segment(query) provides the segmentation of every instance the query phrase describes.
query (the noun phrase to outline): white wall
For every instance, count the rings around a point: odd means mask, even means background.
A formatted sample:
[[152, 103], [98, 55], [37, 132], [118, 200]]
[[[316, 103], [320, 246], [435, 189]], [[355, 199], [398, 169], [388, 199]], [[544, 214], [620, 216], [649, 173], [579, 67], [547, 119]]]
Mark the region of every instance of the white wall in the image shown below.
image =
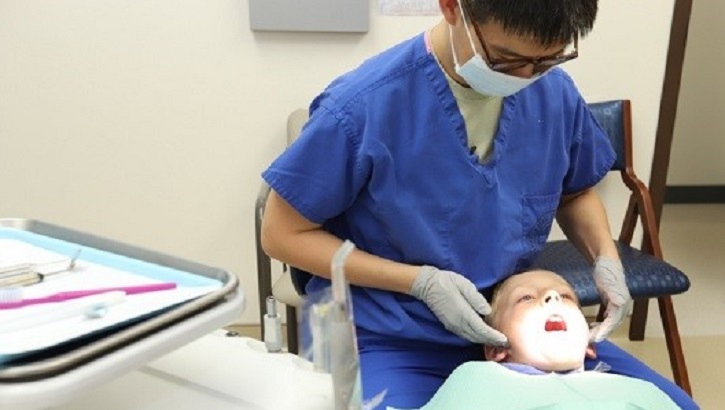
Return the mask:
[[725, 60], [724, 47], [720, 42], [725, 36], [725, 1], [694, 1], [693, 5], [683, 71], [683, 75], [674, 135], [667, 185], [725, 185], [725, 163], [722, 158], [725, 153], [725, 116], [722, 111], [725, 106]]
[[[257, 314], [253, 206], [260, 182], [259, 174], [284, 147], [285, 118], [290, 111], [304, 105], [333, 78], [365, 58], [436, 23], [436, 17], [380, 17], [373, 8], [370, 32], [365, 35], [325, 34], [252, 33], [249, 29], [247, 2], [231, 0], [0, 0], [0, 217], [22, 217], [42, 220], [120, 240], [237, 272], [250, 299], [240, 322], [256, 322]], [[580, 59], [567, 65], [588, 99], [627, 98], [633, 99], [638, 172], [648, 181], [673, 0], [601, 0], [601, 12], [595, 32], [580, 44]], [[607, 203], [622, 209], [625, 198], [607, 180], [602, 189]], [[624, 209], [612, 211], [612, 220], [618, 220]]]

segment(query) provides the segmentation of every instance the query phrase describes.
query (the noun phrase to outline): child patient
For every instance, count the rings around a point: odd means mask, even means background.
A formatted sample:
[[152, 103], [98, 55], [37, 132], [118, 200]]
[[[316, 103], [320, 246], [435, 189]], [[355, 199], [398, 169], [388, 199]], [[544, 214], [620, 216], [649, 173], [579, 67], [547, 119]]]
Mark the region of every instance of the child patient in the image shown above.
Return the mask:
[[492, 300], [492, 312], [486, 319], [492, 326], [506, 335], [511, 345], [505, 348], [484, 346], [486, 359], [501, 363], [518, 371], [532, 373], [578, 371], [583, 370], [585, 355], [593, 357], [594, 353], [589, 343], [589, 327], [581, 310], [574, 289], [560, 276], [550, 271], [536, 270], [512, 276], [500, 284], [494, 293]]
[[452, 409], [540, 409], [544, 408], [579, 409], [650, 409], [665, 410], [678, 408], [667, 395], [649, 382], [624, 376], [594, 371], [583, 371], [585, 356], [594, 357], [594, 352], [589, 343], [589, 328], [572, 287], [561, 277], [553, 272], [538, 270], [515, 275], [502, 282], [493, 294], [491, 314], [485, 319], [508, 337], [509, 343], [507, 347], [484, 346], [487, 362], [469, 362], [457, 367], [423, 410]]

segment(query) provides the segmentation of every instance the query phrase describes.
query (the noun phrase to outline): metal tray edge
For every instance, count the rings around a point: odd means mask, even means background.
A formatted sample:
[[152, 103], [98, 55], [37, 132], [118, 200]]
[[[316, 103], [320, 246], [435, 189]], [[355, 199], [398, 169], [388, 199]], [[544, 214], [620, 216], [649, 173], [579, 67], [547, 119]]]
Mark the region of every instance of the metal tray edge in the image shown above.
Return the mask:
[[224, 302], [237, 292], [239, 282], [237, 276], [227, 271], [211, 267], [172, 256], [94, 235], [31, 219], [15, 218], [0, 218], [0, 227], [15, 228], [87, 246], [152, 263], [200, 274], [219, 280], [223, 283], [222, 288], [180, 306], [160, 315], [144, 321], [87, 345], [76, 349], [57, 357], [25, 365], [0, 369], [0, 383], [11, 383], [31, 381], [56, 376], [79, 366], [134, 341], [148, 336], [159, 330], [183, 320], [199, 312]]

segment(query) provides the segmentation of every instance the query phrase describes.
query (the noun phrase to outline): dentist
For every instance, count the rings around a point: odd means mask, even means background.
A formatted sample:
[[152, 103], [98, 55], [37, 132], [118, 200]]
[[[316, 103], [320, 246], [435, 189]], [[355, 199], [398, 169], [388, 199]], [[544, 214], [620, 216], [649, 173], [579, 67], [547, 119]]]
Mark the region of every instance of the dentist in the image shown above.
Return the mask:
[[386, 391], [383, 405], [409, 409], [425, 404], [454, 369], [466, 361], [483, 360], [480, 344], [506, 345], [506, 337], [486, 324], [481, 317], [491, 311], [486, 298], [495, 284], [529, 267], [545, 243], [555, 217], [563, 230], [592, 263], [592, 272], [608, 309], [608, 317], [592, 334], [600, 358], [617, 372], [652, 381], [684, 408], [697, 408], [686, 393], [604, 338], [624, 320], [630, 297], [602, 203], [593, 188], [608, 172], [615, 156], [606, 136], [592, 116], [570, 77], [557, 66], [578, 57], [578, 39], [592, 29], [597, 14], [598, 0], [438, 0], [443, 19], [435, 27], [372, 58], [332, 82], [310, 105], [310, 118], [298, 139], [262, 173], [272, 189], [266, 208], [262, 231], [262, 245], [269, 255], [314, 275], [305, 288], [309, 294], [329, 285], [331, 257], [346, 238], [358, 246], [347, 260], [345, 270], [352, 287], [364, 398]]

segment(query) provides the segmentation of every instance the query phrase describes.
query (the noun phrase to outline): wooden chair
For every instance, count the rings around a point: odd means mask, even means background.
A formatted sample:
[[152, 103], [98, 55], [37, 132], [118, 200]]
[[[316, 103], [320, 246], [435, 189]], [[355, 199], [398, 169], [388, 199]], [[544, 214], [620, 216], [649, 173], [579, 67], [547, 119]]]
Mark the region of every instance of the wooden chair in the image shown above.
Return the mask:
[[[691, 395], [691, 390], [671, 296], [689, 290], [690, 282], [684, 273], [663, 260], [658, 230], [651, 198], [647, 187], [635, 174], [633, 166], [630, 100], [618, 100], [589, 104], [591, 111], [607, 133], [616, 152], [617, 158], [611, 170], [619, 172], [624, 183], [630, 192], [629, 203], [616, 244], [623, 264], [628, 287], [635, 302], [629, 332], [630, 340], [643, 340], [649, 299], [657, 299], [675, 383]], [[535, 267], [551, 270], [561, 275], [572, 284], [583, 306], [597, 305], [601, 303], [591, 272], [592, 267], [568, 240], [549, 241], [534, 263]], [[643, 230], [643, 245], [640, 250], [631, 246], [634, 230], [639, 220]], [[602, 320], [604, 306], [600, 305], [598, 320]]]

